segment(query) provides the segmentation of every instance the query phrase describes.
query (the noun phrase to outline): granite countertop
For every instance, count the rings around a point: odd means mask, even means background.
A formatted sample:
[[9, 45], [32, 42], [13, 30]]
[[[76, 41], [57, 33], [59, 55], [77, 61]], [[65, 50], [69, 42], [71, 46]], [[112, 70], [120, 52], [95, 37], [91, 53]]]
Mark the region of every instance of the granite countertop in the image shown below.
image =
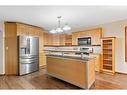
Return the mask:
[[59, 55], [47, 54], [46, 56], [61, 57], [64, 58], [72, 59], [76, 59], [86, 61], [92, 60], [96, 57], [85, 57], [81, 58], [83, 57], [73, 56], [64, 56], [66, 55], [62, 56], [64, 55]]
[[82, 51], [72, 50], [44, 50], [44, 51], [57, 52], [71, 52], [84, 53], [85, 52], [86, 54], [86, 51]]

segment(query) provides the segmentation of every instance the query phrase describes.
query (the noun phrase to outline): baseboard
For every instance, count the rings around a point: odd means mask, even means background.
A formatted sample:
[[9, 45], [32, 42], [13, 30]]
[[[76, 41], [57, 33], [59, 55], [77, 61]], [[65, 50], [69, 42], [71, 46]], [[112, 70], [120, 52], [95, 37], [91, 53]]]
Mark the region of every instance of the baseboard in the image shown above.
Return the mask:
[[0, 74], [0, 76], [4, 76], [6, 74]]
[[117, 72], [115, 73], [127, 75], [127, 73]]
[[44, 66], [39, 66], [39, 69], [43, 69], [46, 68], [46, 65], [42, 65]]

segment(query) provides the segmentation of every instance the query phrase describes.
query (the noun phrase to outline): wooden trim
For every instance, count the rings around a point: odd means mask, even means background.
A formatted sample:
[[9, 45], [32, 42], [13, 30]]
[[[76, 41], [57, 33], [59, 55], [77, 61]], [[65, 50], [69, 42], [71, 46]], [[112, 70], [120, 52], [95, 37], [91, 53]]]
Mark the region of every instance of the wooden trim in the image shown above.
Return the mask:
[[0, 76], [5, 76], [5, 74], [0, 74]]
[[102, 27], [97, 27], [99, 28], [94, 28], [88, 29], [84, 30], [86, 29], [80, 31], [72, 32], [75, 33], [86, 31], [89, 31], [97, 29], [102, 29]]
[[115, 37], [103, 37], [100, 39], [106, 39], [113, 38], [117, 38]]
[[39, 69], [42, 69], [46, 68], [46, 65], [42, 66], [39, 66]]
[[39, 26], [29, 24], [21, 22], [17, 22], [9, 21], [5, 21], [5, 23], [17, 23], [15, 24], [19, 23], [17, 24], [22, 24], [34, 27], [40, 28], [44, 30], [44, 28], [43, 27], [39, 27]]
[[127, 73], [119, 72], [117, 72], [115, 73], [120, 74], [127, 75]]

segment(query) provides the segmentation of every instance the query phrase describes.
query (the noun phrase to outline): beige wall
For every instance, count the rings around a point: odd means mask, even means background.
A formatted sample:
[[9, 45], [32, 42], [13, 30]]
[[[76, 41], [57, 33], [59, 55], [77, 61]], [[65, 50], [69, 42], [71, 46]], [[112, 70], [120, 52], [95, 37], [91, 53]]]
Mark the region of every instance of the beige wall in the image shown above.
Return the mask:
[[103, 28], [104, 36], [113, 36], [117, 37], [116, 44], [115, 60], [115, 64], [116, 64], [115, 68], [116, 72], [127, 73], [127, 63], [125, 61], [125, 26], [127, 26], [127, 20], [120, 20], [122, 21], [118, 21], [114, 22], [101, 25], [100, 25], [93, 27], [85, 28], [87, 29], [99, 27], [102, 27]]

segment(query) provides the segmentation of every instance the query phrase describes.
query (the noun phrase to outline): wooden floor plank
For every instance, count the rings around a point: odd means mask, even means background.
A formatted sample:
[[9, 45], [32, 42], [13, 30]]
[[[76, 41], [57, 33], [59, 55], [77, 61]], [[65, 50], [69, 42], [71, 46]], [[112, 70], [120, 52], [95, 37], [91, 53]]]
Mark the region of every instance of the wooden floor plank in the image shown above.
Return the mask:
[[[56, 78], [54, 78], [45, 74], [45, 69], [41, 69], [38, 71], [27, 75], [21, 76], [0, 76], [0, 89], [82, 89], [80, 88], [75, 86], [64, 81], [60, 80]], [[101, 73], [97, 73], [96, 71], [96, 80], [95, 84], [89, 89], [99, 89], [97, 90], [102, 89], [127, 89], [127, 75], [123, 74], [117, 74], [117, 73], [114, 75], [110, 75]]]

